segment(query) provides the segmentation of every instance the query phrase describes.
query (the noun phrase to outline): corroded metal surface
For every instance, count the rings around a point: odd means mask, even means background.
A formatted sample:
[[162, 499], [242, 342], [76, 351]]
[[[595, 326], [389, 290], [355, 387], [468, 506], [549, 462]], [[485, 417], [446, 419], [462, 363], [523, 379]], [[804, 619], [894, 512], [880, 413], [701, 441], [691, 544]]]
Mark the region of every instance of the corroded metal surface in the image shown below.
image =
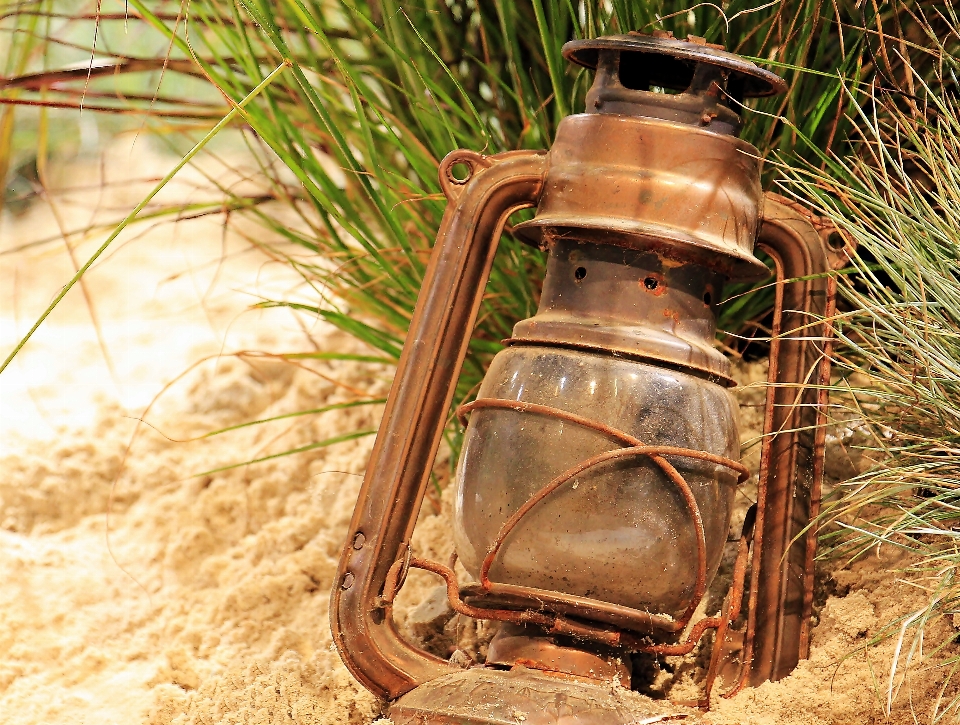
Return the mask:
[[628, 115], [599, 113], [573, 115], [561, 121], [553, 147], [543, 192], [535, 219], [516, 226], [517, 233], [548, 249], [555, 240], [566, 238], [652, 251], [676, 263], [694, 263], [716, 270], [731, 279], [758, 279], [770, 273], [753, 254], [762, 197], [759, 174], [759, 154], [752, 145], [733, 136], [682, 124]]
[[447, 158], [447, 168], [454, 163], [470, 164], [471, 176], [463, 183], [447, 179], [444, 184], [450, 201], [423, 284], [432, 293], [420, 295], [351, 524], [331, 600], [331, 624], [336, 645], [348, 668], [369, 689], [383, 698], [393, 698], [451, 669], [449, 664], [408, 644], [398, 634], [380, 602], [388, 570], [406, 552], [441, 436], [461, 366], [503, 225], [510, 212], [534, 205], [539, 197], [546, 155], [532, 152], [510, 153], [491, 158], [461, 151]]
[[733, 386], [729, 361], [716, 347], [716, 311], [724, 281], [720, 273], [699, 265], [673, 263], [670, 258], [651, 250], [635, 250], [617, 246], [585, 243], [580, 241], [556, 239], [551, 246], [539, 309], [535, 316], [517, 323], [507, 345], [552, 346], [605, 353], [694, 372], [725, 386]]
[[[695, 64], [700, 63], [726, 71], [729, 75], [728, 80], [734, 87], [726, 89], [740, 99], [773, 95], [786, 91], [787, 85], [779, 76], [758, 66], [742, 57], [724, 50], [722, 46], [706, 43], [704, 39], [693, 36], [683, 39], [674, 38], [671, 33], [660, 32], [650, 35], [635, 33], [571, 41], [564, 45], [562, 51], [565, 58], [586, 68], [597, 69], [601, 51], [610, 51], [638, 66], [646, 64], [645, 79], [648, 85], [682, 91], [689, 89], [694, 73]], [[654, 56], [662, 63], [658, 66], [647, 56]]]
[[756, 684], [785, 677], [808, 652], [814, 581], [814, 563], [817, 529], [810, 524], [818, 515], [823, 474], [826, 399], [830, 370], [830, 325], [823, 322], [833, 315], [835, 307], [835, 279], [827, 273], [847, 265], [849, 249], [832, 227], [786, 200], [771, 194], [766, 199], [764, 222], [757, 245], [775, 261], [778, 284], [775, 305], [758, 494], [757, 538], [754, 549], [751, 589], [751, 621], [748, 625], [745, 656], [749, 663], [749, 682]]
[[[827, 273], [846, 259], [827, 226], [782, 199], [761, 195], [757, 151], [738, 139], [737, 99], [776, 92], [783, 86], [777, 77], [699, 40], [629, 35], [567, 44], [567, 57], [598, 70], [586, 113], [566, 118], [549, 153], [516, 152], [489, 157], [466, 151], [453, 152], [440, 164], [440, 182], [449, 203], [418, 301], [349, 532], [330, 605], [334, 641], [350, 671], [374, 693], [395, 703], [389, 711], [394, 723], [550, 724], [635, 723], [647, 709], [659, 721], [688, 713], [599, 682], [625, 676], [620, 665], [631, 651], [673, 655], [691, 652], [707, 629], [717, 630], [701, 707], [709, 707], [710, 692], [727, 652], [726, 635], [746, 604], [740, 686], [784, 676], [806, 652], [812, 599], [815, 529], [801, 535], [818, 509], [830, 348], [823, 319], [832, 313], [834, 286]], [[506, 349], [497, 355], [475, 401], [459, 409], [469, 421], [458, 477], [455, 529], [457, 552], [476, 582], [460, 584], [454, 568], [416, 555], [409, 544], [502, 228], [510, 212], [536, 206], [536, 217], [518, 228], [551, 254], [538, 315], [517, 325]], [[777, 292], [758, 504], [740, 538], [732, 586], [718, 615], [690, 621], [714, 573], [726, 538], [733, 490], [748, 475], [737, 459], [739, 440], [728, 363], [711, 345], [724, 281], [759, 277], [768, 270], [753, 254], [755, 241], [777, 267]], [[442, 577], [452, 609], [461, 615], [505, 622], [504, 634], [491, 651], [491, 667], [462, 670], [405, 642], [392, 623], [393, 603], [411, 567]]]
[[547, 725], [627, 725], [677, 721], [687, 725], [700, 725], [701, 721], [695, 711], [666, 702], [650, 700], [619, 686], [591, 684], [570, 679], [547, 676], [536, 671], [519, 667], [509, 671], [476, 668], [444, 676], [419, 687], [390, 707], [388, 713], [394, 725]]
[[535, 627], [503, 624], [487, 648], [486, 665], [509, 669], [519, 666], [551, 673], [610, 683], [616, 682], [626, 686], [631, 682], [631, 662], [622, 650], [586, 645], [584, 641], [575, 640], [558, 635], [550, 635]]

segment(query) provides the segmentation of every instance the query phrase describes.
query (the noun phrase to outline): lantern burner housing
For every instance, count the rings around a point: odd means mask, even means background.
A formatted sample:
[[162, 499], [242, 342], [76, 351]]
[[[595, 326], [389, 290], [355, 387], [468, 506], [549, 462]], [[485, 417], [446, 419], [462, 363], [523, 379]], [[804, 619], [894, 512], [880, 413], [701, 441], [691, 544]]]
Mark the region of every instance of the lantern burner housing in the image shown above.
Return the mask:
[[671, 34], [661, 32], [651, 36], [638, 33], [569, 42], [564, 48], [564, 57], [574, 63], [596, 71], [595, 80], [586, 97], [586, 113], [605, 113], [657, 119], [707, 128], [716, 133], [738, 135], [741, 128], [741, 112], [744, 99], [778, 94], [785, 90], [785, 83], [777, 76], [696, 36], [689, 36], [686, 41], [673, 38]]

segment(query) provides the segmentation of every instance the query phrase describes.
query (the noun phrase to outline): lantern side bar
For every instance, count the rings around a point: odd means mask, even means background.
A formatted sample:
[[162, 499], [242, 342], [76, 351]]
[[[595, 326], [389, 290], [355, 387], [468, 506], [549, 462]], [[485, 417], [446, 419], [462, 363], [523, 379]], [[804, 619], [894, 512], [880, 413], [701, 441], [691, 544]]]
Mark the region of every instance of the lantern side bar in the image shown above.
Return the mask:
[[848, 261], [845, 252], [826, 243], [833, 227], [781, 197], [767, 193], [757, 247], [775, 259], [778, 275], [778, 297], [775, 314], [767, 409], [763, 433], [765, 441], [758, 488], [757, 539], [754, 544], [750, 616], [744, 651], [751, 686], [787, 676], [807, 652], [813, 588], [816, 527], [811, 524], [818, 511], [823, 472], [825, 408], [830, 369], [828, 342], [829, 324], [822, 321], [833, 313], [835, 284], [828, 274]]
[[[518, 151], [487, 157], [472, 152], [454, 151], [440, 165], [440, 181], [449, 202], [426, 273], [353, 516], [331, 597], [330, 612], [334, 641], [347, 668], [369, 689], [384, 699], [396, 698], [422, 683], [451, 671], [453, 666], [404, 642], [393, 624], [390, 605], [381, 598], [388, 572], [396, 561], [410, 558], [409, 542], [424, 495], [505, 220], [515, 211], [537, 205], [548, 161], [544, 152]], [[468, 170], [459, 178], [454, 172], [458, 165]]]
[[[814, 573], [815, 561], [819, 530], [817, 523], [820, 514], [822, 497], [822, 487], [825, 463], [826, 426], [827, 422], [826, 411], [829, 400], [833, 347], [833, 319], [836, 312], [837, 276], [830, 276], [827, 281], [826, 322], [823, 326], [823, 350], [819, 368], [820, 375], [817, 391], [817, 404], [818, 418], [815, 432], [813, 486], [809, 516], [811, 524], [807, 530], [804, 571]], [[814, 599], [814, 577], [810, 575], [805, 585], [800, 628], [800, 659], [809, 659], [810, 639]]]

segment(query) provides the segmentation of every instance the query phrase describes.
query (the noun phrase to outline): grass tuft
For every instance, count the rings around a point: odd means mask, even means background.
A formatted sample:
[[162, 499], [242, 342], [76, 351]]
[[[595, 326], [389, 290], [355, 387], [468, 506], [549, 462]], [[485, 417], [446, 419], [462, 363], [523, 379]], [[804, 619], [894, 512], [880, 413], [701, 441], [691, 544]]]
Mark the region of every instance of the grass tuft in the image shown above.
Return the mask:
[[[960, 22], [951, 14], [942, 14], [935, 22], [921, 21], [916, 27], [925, 34], [918, 61], [895, 47], [887, 50], [900, 59], [899, 74], [884, 88], [844, 89], [857, 105], [852, 117], [851, 154], [823, 154], [822, 166], [788, 169], [784, 189], [814, 205], [858, 245], [851, 274], [840, 276], [840, 290], [847, 308], [832, 321], [839, 345], [835, 359], [837, 415], [866, 434], [856, 453], [874, 464], [840, 485], [823, 515], [828, 532], [821, 555], [856, 558], [885, 545], [912, 553], [906, 573], [928, 591], [927, 606], [889, 625], [880, 636], [897, 638], [888, 679], [886, 706], [888, 713], [899, 689], [897, 673], [918, 662], [944, 668], [943, 692], [958, 669], [952, 638], [922, 645], [932, 625], [960, 609], [960, 390], [960, 112], [956, 95]], [[934, 722], [960, 704], [960, 695], [938, 703]]]

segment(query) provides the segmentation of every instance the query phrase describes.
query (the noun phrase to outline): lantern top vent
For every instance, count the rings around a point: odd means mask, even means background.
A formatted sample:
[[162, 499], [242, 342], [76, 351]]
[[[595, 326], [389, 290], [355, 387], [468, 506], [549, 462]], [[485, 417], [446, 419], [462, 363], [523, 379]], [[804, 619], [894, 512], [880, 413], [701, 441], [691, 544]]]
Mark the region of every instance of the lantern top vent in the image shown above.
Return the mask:
[[747, 98], [775, 95], [786, 91], [786, 84], [779, 76], [702, 38], [690, 35], [686, 40], [674, 38], [670, 33], [659, 31], [652, 35], [636, 33], [570, 41], [563, 46], [563, 56], [572, 62], [598, 72], [587, 97], [587, 112], [639, 116], [695, 125], [715, 132], [735, 135], [739, 134], [741, 104]]

